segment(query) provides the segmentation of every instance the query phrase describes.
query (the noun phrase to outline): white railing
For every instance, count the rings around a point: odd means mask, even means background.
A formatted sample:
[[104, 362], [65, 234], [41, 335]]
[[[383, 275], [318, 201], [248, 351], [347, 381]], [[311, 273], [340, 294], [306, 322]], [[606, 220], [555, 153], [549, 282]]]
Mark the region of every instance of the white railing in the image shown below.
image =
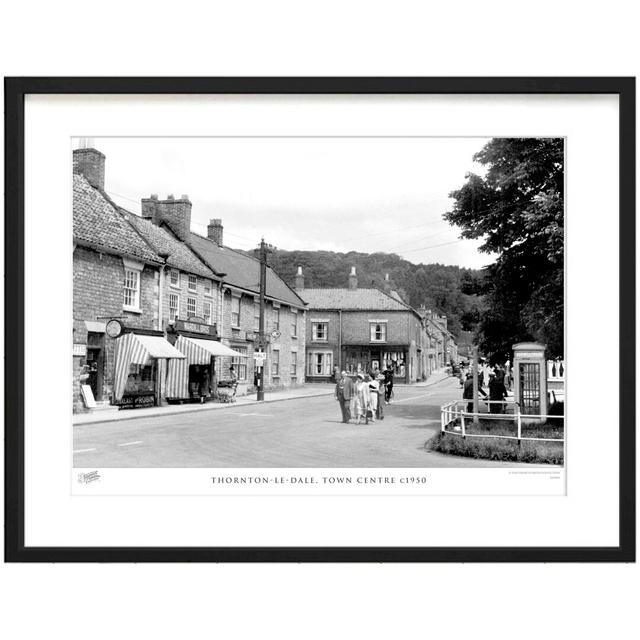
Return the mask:
[[565, 377], [565, 364], [564, 360], [547, 360], [547, 380], [564, 381]]
[[[464, 411], [464, 407], [471, 401], [464, 400], [447, 403], [441, 406], [441, 432], [464, 437], [496, 438], [523, 441], [537, 441], [564, 442], [564, 438], [547, 438], [523, 436], [522, 432], [523, 422], [536, 421], [535, 427], [542, 429], [548, 428], [553, 430], [557, 425], [545, 423], [548, 419], [563, 420], [564, 426], [564, 415], [532, 414], [522, 414], [518, 404], [511, 401], [482, 401], [486, 405], [497, 404], [505, 405], [506, 410], [510, 404], [514, 406], [514, 413], [476, 413]], [[469, 433], [469, 427], [473, 428], [482, 419], [510, 421], [516, 424], [517, 430], [516, 435], [510, 435], [483, 433]], [[459, 422], [459, 427], [454, 423]]]

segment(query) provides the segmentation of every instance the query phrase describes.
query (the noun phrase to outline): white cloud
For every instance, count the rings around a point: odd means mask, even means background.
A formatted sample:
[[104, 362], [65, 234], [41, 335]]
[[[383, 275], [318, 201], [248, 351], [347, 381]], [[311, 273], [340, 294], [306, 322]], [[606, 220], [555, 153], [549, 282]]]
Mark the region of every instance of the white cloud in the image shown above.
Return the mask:
[[441, 217], [453, 204], [448, 195], [463, 184], [468, 171], [482, 172], [482, 167], [472, 162], [472, 156], [487, 142], [487, 138], [93, 138], [93, 144], [107, 156], [106, 189], [121, 205], [139, 213], [139, 199], [158, 192], [159, 196], [188, 194], [193, 204], [192, 227], [203, 234], [210, 218], [222, 218], [226, 245], [251, 249], [262, 238], [283, 249], [320, 249], [337, 251], [394, 252], [413, 262], [438, 262], [479, 268], [493, 259], [477, 252], [478, 241], [459, 241], [459, 230], [448, 225]]

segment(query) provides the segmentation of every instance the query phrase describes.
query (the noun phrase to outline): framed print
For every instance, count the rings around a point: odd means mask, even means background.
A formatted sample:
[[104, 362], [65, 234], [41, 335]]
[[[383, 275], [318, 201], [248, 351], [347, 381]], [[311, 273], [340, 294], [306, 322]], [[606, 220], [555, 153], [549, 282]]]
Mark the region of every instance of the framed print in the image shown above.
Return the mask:
[[6, 242], [6, 559], [10, 561], [441, 562], [635, 561], [635, 80], [631, 78], [7, 78], [5, 82]]

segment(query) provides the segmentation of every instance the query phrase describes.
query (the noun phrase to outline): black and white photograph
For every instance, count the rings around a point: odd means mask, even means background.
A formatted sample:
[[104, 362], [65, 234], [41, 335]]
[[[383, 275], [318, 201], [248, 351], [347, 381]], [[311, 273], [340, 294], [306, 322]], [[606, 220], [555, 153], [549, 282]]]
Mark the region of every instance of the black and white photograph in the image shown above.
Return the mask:
[[[343, 481], [384, 482], [380, 469], [405, 469], [411, 482], [424, 482], [423, 472], [436, 468], [563, 469], [569, 447], [565, 436], [564, 277], [565, 140], [561, 137], [482, 137], [387, 136], [74, 137], [68, 165], [73, 197], [73, 339], [72, 368], [73, 463], [80, 485], [98, 480], [100, 468], [208, 468], [221, 484], [273, 482], [250, 469], [361, 469]], [[327, 475], [304, 482], [339, 481]]]

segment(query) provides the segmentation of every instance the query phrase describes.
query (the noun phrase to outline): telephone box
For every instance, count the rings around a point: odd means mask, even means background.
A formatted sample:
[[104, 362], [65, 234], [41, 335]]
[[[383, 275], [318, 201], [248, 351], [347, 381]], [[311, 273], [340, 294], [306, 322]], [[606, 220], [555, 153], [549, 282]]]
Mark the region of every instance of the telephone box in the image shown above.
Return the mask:
[[[513, 345], [514, 356], [513, 365], [515, 402], [519, 405], [520, 413], [527, 415], [538, 415], [545, 416], [547, 412], [547, 393], [545, 345], [532, 342], [524, 342]], [[536, 420], [525, 418], [525, 422], [545, 422], [544, 418]]]

